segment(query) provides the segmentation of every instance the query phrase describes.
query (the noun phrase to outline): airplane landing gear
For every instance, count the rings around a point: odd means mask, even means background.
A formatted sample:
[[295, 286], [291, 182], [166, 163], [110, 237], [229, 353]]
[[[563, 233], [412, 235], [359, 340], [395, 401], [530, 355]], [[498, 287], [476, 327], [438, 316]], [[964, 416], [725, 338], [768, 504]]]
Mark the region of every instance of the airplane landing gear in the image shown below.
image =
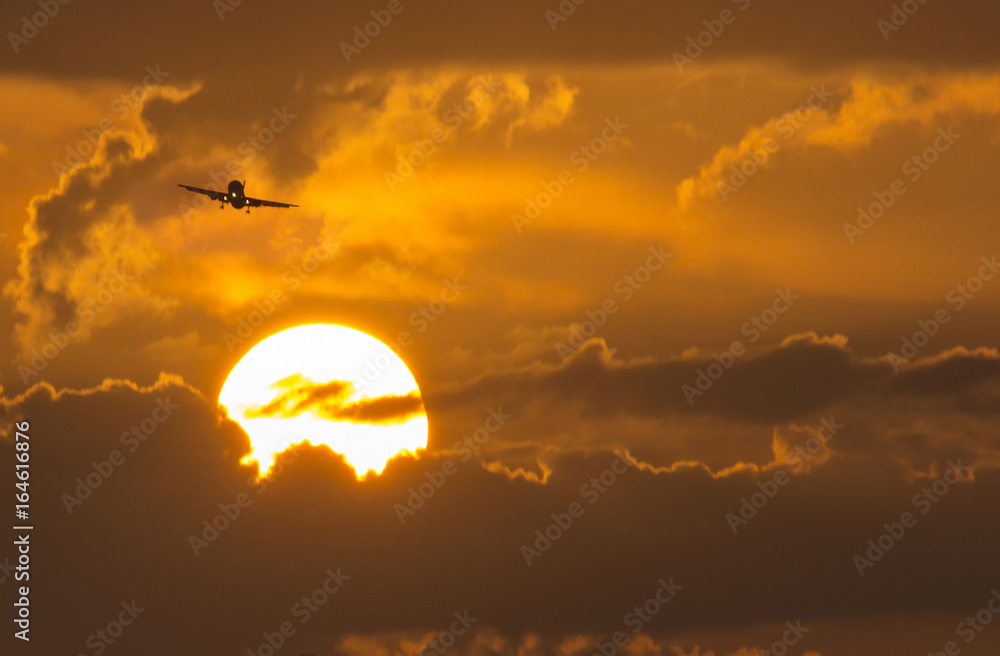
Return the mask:
[[247, 215], [248, 214], [250, 214], [250, 210], [248, 207], [246, 210]]

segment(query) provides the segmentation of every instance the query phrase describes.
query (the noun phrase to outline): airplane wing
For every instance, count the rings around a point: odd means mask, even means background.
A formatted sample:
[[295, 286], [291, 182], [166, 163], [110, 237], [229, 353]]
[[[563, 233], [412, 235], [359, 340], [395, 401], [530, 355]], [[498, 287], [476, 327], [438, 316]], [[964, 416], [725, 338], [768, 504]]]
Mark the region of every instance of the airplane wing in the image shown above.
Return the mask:
[[208, 190], [181, 184], [177, 185], [190, 191], [207, 195], [213, 200], [220, 200], [227, 196], [226, 192]]
[[247, 204], [253, 207], [258, 207], [263, 206], [284, 208], [295, 207], [299, 207], [298, 205], [252, 198], [246, 197]]

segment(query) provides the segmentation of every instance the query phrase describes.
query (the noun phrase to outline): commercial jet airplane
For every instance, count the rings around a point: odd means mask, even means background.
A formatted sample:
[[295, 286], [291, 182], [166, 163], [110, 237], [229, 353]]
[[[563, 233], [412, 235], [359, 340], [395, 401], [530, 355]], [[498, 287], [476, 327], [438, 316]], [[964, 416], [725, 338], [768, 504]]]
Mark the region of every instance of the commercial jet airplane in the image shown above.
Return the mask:
[[246, 208], [247, 213], [251, 213], [249, 207], [277, 207], [281, 208], [298, 207], [298, 205], [251, 198], [245, 195], [245, 182], [234, 180], [229, 183], [227, 192], [208, 190], [181, 184], [177, 185], [190, 191], [207, 195], [213, 200], [221, 202], [220, 209], [224, 208], [227, 201], [235, 209]]

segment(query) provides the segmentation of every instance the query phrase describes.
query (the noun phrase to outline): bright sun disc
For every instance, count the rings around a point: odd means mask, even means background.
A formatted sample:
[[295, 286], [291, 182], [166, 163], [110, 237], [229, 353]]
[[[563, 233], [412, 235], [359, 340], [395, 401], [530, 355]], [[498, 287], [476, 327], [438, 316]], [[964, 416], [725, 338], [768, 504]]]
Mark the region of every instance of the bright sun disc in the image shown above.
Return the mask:
[[345, 457], [360, 479], [369, 471], [380, 473], [393, 456], [427, 447], [428, 424], [417, 383], [402, 360], [380, 341], [359, 331], [338, 325], [318, 324], [292, 328], [272, 336], [253, 347], [232, 370], [220, 393], [219, 402], [250, 436], [251, 450], [243, 464], [256, 461], [261, 475], [269, 470], [276, 456], [291, 446], [306, 441], [314, 445], [324, 444]]

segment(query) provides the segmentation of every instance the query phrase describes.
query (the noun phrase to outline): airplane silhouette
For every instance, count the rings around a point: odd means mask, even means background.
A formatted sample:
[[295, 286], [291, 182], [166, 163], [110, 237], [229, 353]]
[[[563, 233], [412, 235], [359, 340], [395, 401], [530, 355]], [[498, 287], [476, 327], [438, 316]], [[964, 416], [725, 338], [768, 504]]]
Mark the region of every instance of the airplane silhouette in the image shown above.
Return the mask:
[[246, 208], [247, 214], [251, 213], [249, 207], [259, 207], [263, 206], [285, 208], [298, 207], [298, 205], [258, 199], [245, 196], [245, 187], [246, 181], [242, 182], [233, 179], [228, 186], [228, 192], [214, 191], [181, 184], [177, 185], [190, 191], [207, 195], [213, 200], [221, 201], [220, 209], [224, 208], [227, 201], [233, 208], [238, 209]]

